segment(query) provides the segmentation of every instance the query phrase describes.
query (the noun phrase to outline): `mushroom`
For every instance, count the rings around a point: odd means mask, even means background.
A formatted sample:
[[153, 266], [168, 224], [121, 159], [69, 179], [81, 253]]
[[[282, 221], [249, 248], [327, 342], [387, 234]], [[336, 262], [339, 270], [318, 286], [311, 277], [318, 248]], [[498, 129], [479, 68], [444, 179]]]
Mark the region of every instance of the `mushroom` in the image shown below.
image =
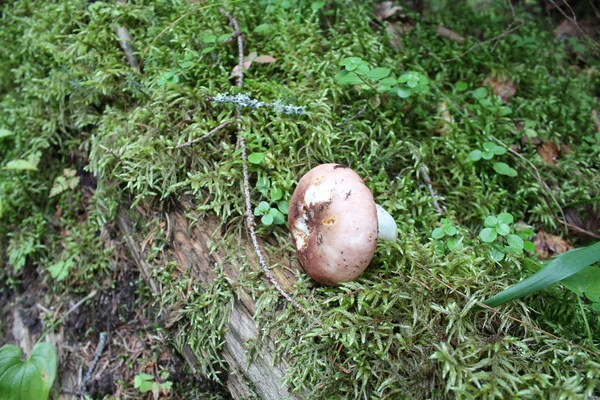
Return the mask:
[[288, 215], [288, 225], [296, 248], [299, 261], [307, 274], [320, 283], [333, 286], [343, 282], [354, 280], [367, 268], [375, 252], [378, 238], [395, 241], [397, 237], [397, 226], [392, 216], [375, 202], [371, 192], [357, 173], [348, 167], [340, 164], [322, 164], [312, 169], [301, 178], [291, 198]]

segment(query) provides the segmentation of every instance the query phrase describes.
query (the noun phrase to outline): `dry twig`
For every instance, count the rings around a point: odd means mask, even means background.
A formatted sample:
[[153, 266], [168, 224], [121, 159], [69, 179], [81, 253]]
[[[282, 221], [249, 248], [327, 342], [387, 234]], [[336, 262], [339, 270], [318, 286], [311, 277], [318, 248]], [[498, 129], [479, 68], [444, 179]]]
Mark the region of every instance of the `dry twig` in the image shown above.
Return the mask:
[[175, 147], [175, 149], [179, 149], [185, 147], [190, 146], [199, 142], [209, 137], [219, 131], [223, 128], [229, 125], [232, 121], [230, 120], [231, 121], [226, 121], [211, 130], [199, 138], [180, 144]]
[[501, 39], [508, 35], [517, 30], [524, 25], [524, 21], [520, 19], [516, 16], [516, 13], [511, 1], [512, 0], [507, 0], [512, 14], [513, 20], [507, 29], [498, 35], [484, 41], [475, 44], [465, 51], [459, 55], [455, 57], [447, 59], [441, 61], [446, 62], [456, 61], [477, 48], [488, 44], [494, 42], [498, 43], [500, 39]]
[[135, 50], [132, 44], [133, 40], [127, 28], [123, 27], [119, 27], [113, 26], [112, 28], [116, 33], [119, 39], [119, 43], [125, 54], [129, 64], [134, 69], [139, 72], [140, 70], [138, 62], [136, 57], [134, 53]]
[[[296, 308], [306, 313], [306, 310], [299, 303], [284, 290], [275, 278], [267, 265], [263, 254], [260, 248], [254, 228], [255, 224], [251, 203], [249, 177], [246, 144], [238, 122], [238, 141], [237, 145], [241, 152], [243, 162], [242, 166], [243, 170], [243, 187], [246, 209], [245, 211], [246, 223], [253, 246], [261, 267], [265, 275], [281, 295]], [[244, 52], [243, 34], [240, 29], [236, 18], [221, 7], [219, 7], [220, 12], [227, 17], [236, 34], [236, 38], [238, 46], [238, 59], [239, 73], [236, 77], [236, 84], [238, 88], [243, 89], [243, 74]], [[235, 119], [239, 121], [241, 115], [241, 106], [238, 105]]]
[[93, 371], [95, 368], [103, 351], [106, 344], [107, 334], [106, 332], [101, 332], [95, 355], [85, 375], [83, 380], [84, 386], [91, 378]]

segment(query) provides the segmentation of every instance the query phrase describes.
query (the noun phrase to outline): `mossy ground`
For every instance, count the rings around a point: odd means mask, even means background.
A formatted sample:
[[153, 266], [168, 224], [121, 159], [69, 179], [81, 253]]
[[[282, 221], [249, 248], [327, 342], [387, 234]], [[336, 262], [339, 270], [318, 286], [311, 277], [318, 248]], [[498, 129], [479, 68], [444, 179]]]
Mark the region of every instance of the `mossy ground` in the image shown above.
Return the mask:
[[[159, 211], [185, 193], [199, 205], [190, 214], [195, 218], [218, 215], [229, 233], [219, 248], [234, 247], [243, 225], [242, 165], [233, 124], [191, 147], [173, 149], [177, 145], [199, 137], [235, 115], [234, 107], [212, 104], [210, 97], [236, 91], [231, 73], [238, 60], [235, 41], [218, 41], [233, 31], [216, 6], [221, 4], [238, 18], [244, 33], [245, 51], [275, 57], [275, 63], [255, 63], [245, 72], [244, 91], [256, 99], [307, 107], [301, 116], [281, 115], [269, 109], [245, 110], [240, 124], [250, 150], [267, 156], [261, 164], [251, 165], [252, 203], [267, 200], [255, 186], [260, 178], [283, 190], [287, 199], [301, 175], [320, 162], [348, 164], [366, 179], [376, 199], [396, 218], [402, 240], [397, 244], [381, 244], [370, 268], [356, 281], [337, 288], [321, 287], [300, 273], [292, 295], [323, 323], [318, 326], [289, 304], [280, 312], [281, 302], [255, 265], [245, 265], [244, 285], [257, 298], [260, 327], [278, 337], [280, 353], [292, 361], [286, 379], [292, 389], [308, 388], [313, 398], [584, 398], [600, 393], [600, 358], [594, 350], [600, 336], [600, 317], [589, 302], [582, 304], [592, 336], [590, 341], [575, 294], [557, 286], [502, 307], [502, 312], [521, 320], [473, 309], [474, 304], [531, 274], [526, 255], [509, 255], [495, 262], [478, 236], [486, 217], [507, 211], [534, 230], [560, 234], [578, 247], [590, 242], [565, 230], [557, 218], [560, 211], [547, 192], [586, 222], [599, 218], [600, 150], [592, 113], [597, 106], [600, 64], [592, 44], [555, 38], [552, 22], [534, 7], [515, 9], [522, 27], [463, 55], [470, 46], [505, 32], [515, 18], [507, 3], [431, 2], [419, 14], [406, 9], [393, 22], [406, 28], [402, 35], [391, 34], [373, 14], [373, 2], [330, 1], [324, 8], [305, 0], [238, 2], [150, 1], [106, 2], [22, 0], [0, 5], [0, 127], [13, 134], [0, 138], [2, 165], [19, 158], [37, 165], [37, 171], [0, 169], [0, 251], [5, 291], [24, 291], [22, 273], [34, 271], [56, 301], [110, 286], [116, 275], [111, 233], [119, 207], [139, 207], [148, 214], [136, 227], [154, 238], [147, 257], [163, 290], [149, 317], [186, 304], [176, 327], [156, 327], [175, 350], [184, 342], [207, 355], [199, 369], [211, 378], [219, 377], [222, 316], [233, 296], [225, 278], [212, 288], [192, 286], [173, 264], [163, 262]], [[368, 87], [339, 86], [335, 78], [344, 57], [360, 57], [374, 67], [390, 68], [397, 75], [413, 70], [429, 77], [431, 90], [405, 99], [375, 92]], [[457, 229], [463, 247], [451, 251], [430, 237], [442, 218], [434, 207], [421, 167], [427, 170], [446, 217]], [[277, 239], [265, 249], [274, 261], [278, 252], [294, 253], [285, 225], [261, 226], [258, 235]], [[507, 154], [471, 163], [469, 153], [489, 141], [514, 149], [532, 164]], [[142, 65], [141, 74], [128, 65], [113, 27], [127, 27]], [[544, 161], [532, 140], [522, 140], [528, 128], [542, 142], [564, 149], [554, 164]], [[504, 102], [484, 80], [513, 84], [517, 92]], [[447, 26], [467, 39], [464, 45], [437, 34], [438, 25]], [[497, 160], [508, 164], [518, 172], [514, 177], [502, 175], [492, 165]], [[50, 189], [74, 176], [74, 185], [49, 198]], [[139, 300], [142, 305], [151, 297], [140, 277]], [[532, 327], [544, 328], [561, 339], [551, 337]], [[173, 392], [191, 394], [175, 384]]]

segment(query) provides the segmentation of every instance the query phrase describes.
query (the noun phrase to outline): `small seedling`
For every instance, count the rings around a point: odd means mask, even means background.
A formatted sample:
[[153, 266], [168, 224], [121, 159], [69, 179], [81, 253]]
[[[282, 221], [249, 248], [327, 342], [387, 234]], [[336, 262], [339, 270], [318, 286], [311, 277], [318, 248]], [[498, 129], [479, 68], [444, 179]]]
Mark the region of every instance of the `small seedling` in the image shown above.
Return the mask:
[[517, 255], [521, 255], [523, 250], [530, 251], [534, 251], [535, 247], [531, 241], [525, 241], [523, 237], [527, 238], [532, 236], [533, 232], [525, 229], [519, 231], [519, 234], [515, 233], [515, 229], [512, 225], [514, 218], [511, 213], [502, 213], [496, 216], [488, 216], [484, 222], [485, 228], [480, 231], [479, 237], [483, 242], [491, 244], [489, 251], [491, 257], [496, 261], [501, 261], [504, 257], [506, 253]]
[[444, 239], [447, 248], [451, 251], [460, 247], [461, 241], [462, 243], [462, 238], [455, 237], [458, 231], [456, 227], [444, 217], [441, 221], [441, 227], [437, 227], [432, 231], [431, 238], [435, 240], [440, 242]]
[[[481, 149], [472, 150], [469, 154], [469, 159], [474, 162], [476, 162], [482, 159], [485, 160], [490, 160], [494, 158], [494, 156], [504, 155], [507, 151], [505, 147], [495, 144], [491, 142], [484, 142]], [[495, 171], [500, 174], [508, 176], [513, 177], [517, 176], [517, 171], [504, 162], [494, 162], [492, 166]]]
[[283, 200], [283, 190], [274, 186], [272, 188], [269, 178], [259, 178], [256, 187], [261, 194], [271, 201], [261, 201], [254, 210], [254, 216], [261, 216], [262, 225], [269, 226], [273, 224], [277, 225], [281, 225], [285, 223], [286, 219], [285, 215], [288, 213], [288, 201]]
[[371, 68], [367, 62], [358, 57], [349, 57], [341, 60], [339, 65], [345, 68], [336, 75], [335, 80], [341, 85], [359, 85], [363, 84], [376, 91], [382, 93], [386, 93], [397, 96], [404, 99], [409, 97], [414, 94], [429, 90], [429, 79], [424, 75], [418, 72], [412, 71], [406, 72], [397, 78], [392, 74], [391, 69], [379, 67]]
[[169, 393], [172, 386], [172, 382], [165, 380], [169, 377], [169, 373], [163, 370], [160, 374], [160, 379], [165, 382], [156, 382], [154, 376], [149, 374], [141, 373], [134, 377], [134, 387], [140, 390], [141, 393], [145, 393], [151, 391], [154, 395], [156, 399], [161, 392], [165, 395]]

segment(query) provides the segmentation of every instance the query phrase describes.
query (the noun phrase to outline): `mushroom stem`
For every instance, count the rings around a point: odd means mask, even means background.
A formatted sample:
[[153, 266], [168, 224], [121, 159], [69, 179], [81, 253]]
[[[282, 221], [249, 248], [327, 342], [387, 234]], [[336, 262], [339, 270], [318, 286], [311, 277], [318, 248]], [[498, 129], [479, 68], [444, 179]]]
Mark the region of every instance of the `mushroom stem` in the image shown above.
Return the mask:
[[377, 217], [378, 221], [378, 238], [384, 240], [392, 241], [396, 241], [398, 236], [396, 223], [392, 216], [382, 207], [378, 204], [376, 204]]

